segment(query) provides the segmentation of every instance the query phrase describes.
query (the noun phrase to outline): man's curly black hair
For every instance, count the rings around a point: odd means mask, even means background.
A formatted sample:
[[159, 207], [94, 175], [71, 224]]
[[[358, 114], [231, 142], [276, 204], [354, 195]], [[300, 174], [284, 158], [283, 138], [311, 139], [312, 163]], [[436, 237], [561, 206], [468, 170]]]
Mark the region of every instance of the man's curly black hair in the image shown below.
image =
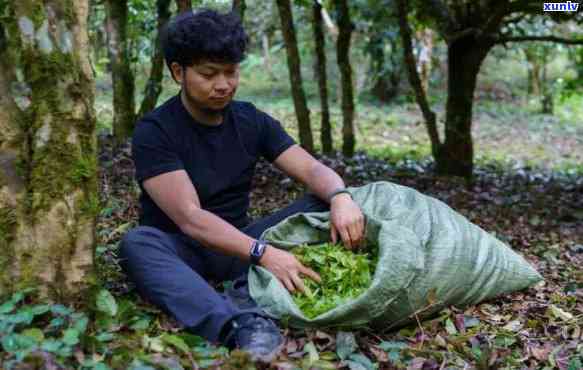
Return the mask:
[[170, 67], [172, 63], [176, 62], [183, 67], [192, 66], [198, 63], [207, 61], [221, 63], [238, 63], [244, 60], [248, 39], [239, 17], [236, 13], [222, 13], [209, 9], [202, 9], [197, 11], [187, 11], [178, 15], [167, 23], [161, 39], [163, 51], [166, 63], [172, 74]]

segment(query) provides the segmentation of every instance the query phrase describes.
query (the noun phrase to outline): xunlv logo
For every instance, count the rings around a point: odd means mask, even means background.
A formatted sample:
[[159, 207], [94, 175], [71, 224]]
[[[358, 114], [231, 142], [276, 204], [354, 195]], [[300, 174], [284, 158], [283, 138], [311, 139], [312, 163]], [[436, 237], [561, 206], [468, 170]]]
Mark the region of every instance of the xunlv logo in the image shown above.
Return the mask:
[[552, 11], [565, 12], [574, 12], [578, 10], [579, 4], [580, 3], [574, 3], [570, 1], [566, 1], [568, 2], [550, 3], [543, 3], [543, 10], [546, 12]]

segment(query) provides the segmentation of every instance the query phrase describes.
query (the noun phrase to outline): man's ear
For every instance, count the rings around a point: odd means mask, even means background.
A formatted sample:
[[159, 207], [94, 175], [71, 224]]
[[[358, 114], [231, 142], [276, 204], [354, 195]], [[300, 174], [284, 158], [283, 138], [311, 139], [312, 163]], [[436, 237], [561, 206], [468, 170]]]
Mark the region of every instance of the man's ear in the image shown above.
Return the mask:
[[183, 76], [183, 68], [180, 64], [176, 62], [172, 62], [170, 66], [170, 68], [173, 80], [179, 84], [183, 83], [182, 82]]

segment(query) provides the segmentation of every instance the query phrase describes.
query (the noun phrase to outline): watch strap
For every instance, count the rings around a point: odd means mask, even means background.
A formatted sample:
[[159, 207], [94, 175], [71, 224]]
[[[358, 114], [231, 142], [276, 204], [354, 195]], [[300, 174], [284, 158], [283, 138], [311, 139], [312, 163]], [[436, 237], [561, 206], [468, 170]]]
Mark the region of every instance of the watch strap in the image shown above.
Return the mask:
[[340, 188], [340, 189], [335, 190], [330, 194], [328, 196], [328, 202], [331, 202], [332, 198], [337, 195], [343, 193], [349, 194], [352, 199], [352, 195], [348, 189], [344, 188]]

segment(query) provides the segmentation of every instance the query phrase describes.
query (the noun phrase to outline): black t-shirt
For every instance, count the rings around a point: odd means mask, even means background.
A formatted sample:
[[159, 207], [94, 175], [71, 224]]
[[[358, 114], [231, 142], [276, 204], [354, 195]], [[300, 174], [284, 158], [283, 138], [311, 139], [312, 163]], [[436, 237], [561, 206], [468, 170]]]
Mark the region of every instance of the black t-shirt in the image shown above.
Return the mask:
[[140, 201], [141, 205], [140, 224], [155, 227], [167, 232], [176, 233], [180, 232], [178, 227], [155, 203], [144, 189], [142, 184], [144, 180], [164, 173], [182, 169], [186, 171], [198, 194], [202, 208], [213, 213], [238, 228], [245, 226], [249, 221], [247, 215], [250, 187], [256, 163], [261, 155], [271, 163], [284, 151], [296, 142], [286, 133], [279, 122], [249, 103], [236, 101], [230, 103], [225, 112], [223, 122], [217, 126], [204, 125], [194, 120], [183, 105], [178, 94], [144, 117], [137, 123], [132, 140], [132, 155], [136, 169], [136, 177], [141, 189]]

